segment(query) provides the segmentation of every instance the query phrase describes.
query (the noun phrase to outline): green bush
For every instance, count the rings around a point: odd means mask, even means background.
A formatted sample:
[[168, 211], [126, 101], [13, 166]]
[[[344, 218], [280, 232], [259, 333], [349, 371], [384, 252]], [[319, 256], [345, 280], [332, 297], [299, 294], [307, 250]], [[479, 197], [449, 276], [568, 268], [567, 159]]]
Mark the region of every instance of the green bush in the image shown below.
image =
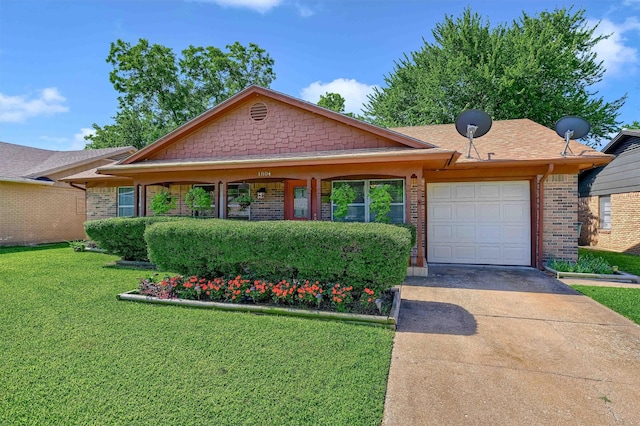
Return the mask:
[[180, 220], [184, 218], [172, 217], [138, 217], [136, 218], [112, 218], [85, 222], [85, 231], [90, 238], [97, 243], [99, 247], [121, 257], [125, 260], [143, 261], [148, 260], [147, 250], [147, 246], [143, 236], [146, 227], [153, 223]]
[[416, 226], [410, 223], [396, 223], [395, 226], [398, 226], [409, 230], [411, 234], [411, 247], [415, 246], [417, 242], [417, 230]]
[[613, 269], [607, 261], [601, 257], [595, 256], [589, 253], [579, 255], [577, 262], [574, 263], [561, 260], [551, 259], [548, 264], [549, 267], [557, 271], [566, 272], [586, 273], [599, 274], [613, 274]]
[[367, 223], [302, 222], [285, 221], [247, 222], [213, 219], [208, 221], [186, 220], [176, 223], [157, 223], [147, 228], [145, 235], [151, 261], [160, 267], [187, 275], [210, 277], [241, 275], [258, 279], [277, 280], [284, 278], [309, 280], [353, 286], [355, 290], [362, 291], [365, 287], [381, 291], [401, 283], [405, 277], [411, 245], [411, 233], [390, 225]]

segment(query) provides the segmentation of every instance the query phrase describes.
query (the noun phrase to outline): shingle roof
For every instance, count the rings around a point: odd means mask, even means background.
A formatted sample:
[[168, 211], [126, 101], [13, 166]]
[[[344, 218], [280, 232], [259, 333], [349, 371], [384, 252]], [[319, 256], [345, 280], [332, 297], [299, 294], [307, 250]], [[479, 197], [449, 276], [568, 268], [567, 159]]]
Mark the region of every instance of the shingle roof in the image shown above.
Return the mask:
[[2, 142], [0, 142], [0, 177], [13, 178], [33, 178], [44, 177], [52, 173], [62, 171], [68, 168], [79, 166], [85, 163], [103, 158], [119, 159], [124, 156], [130, 155], [136, 148], [130, 147], [108, 148], [93, 150], [56, 151], [30, 147]]
[[[489, 132], [480, 138], [475, 138], [473, 142], [480, 155], [480, 161], [472, 148], [471, 153], [474, 158], [466, 159], [469, 140], [457, 132], [454, 124], [419, 126], [394, 128], [390, 130], [419, 139], [445, 149], [455, 150], [462, 153], [456, 163], [486, 161], [490, 152], [492, 160], [547, 160], [560, 159], [565, 143], [564, 139], [558, 136], [555, 131], [528, 119], [514, 119], [510, 120], [494, 121]], [[595, 157], [606, 157], [605, 155], [594, 149], [575, 141], [571, 141], [569, 146], [574, 156]]]

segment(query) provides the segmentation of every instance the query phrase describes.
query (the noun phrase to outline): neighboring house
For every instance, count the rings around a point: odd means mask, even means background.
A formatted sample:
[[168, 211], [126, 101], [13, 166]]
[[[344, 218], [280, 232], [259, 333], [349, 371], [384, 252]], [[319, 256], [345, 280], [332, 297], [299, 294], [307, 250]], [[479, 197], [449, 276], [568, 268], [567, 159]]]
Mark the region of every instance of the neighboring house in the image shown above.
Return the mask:
[[54, 151], [0, 142], [0, 245], [26, 245], [86, 238], [83, 227], [85, 219], [85, 187], [59, 181], [62, 177], [115, 162], [132, 154], [136, 150], [131, 147], [73, 151]]
[[[333, 207], [330, 198], [333, 188], [347, 182], [357, 193], [346, 220], [367, 222], [374, 220], [369, 210], [369, 189], [381, 183], [390, 185], [393, 195], [391, 221], [413, 223], [418, 229], [418, 243], [413, 253], [419, 267], [429, 262], [536, 266], [549, 257], [577, 259], [577, 176], [579, 171], [608, 163], [613, 158], [572, 141], [571, 148], [576, 155], [561, 156], [565, 142], [554, 131], [526, 119], [494, 122], [491, 132], [475, 141], [480, 158], [466, 158], [468, 140], [457, 133], [453, 124], [384, 129], [264, 88], [251, 86], [117, 164], [99, 168], [97, 173], [72, 176], [66, 180], [87, 186], [87, 219], [94, 219], [125, 215], [148, 215], [150, 199], [165, 187], [180, 201], [172, 214], [192, 214], [183, 202], [185, 193], [194, 185], [204, 186], [213, 196], [212, 216], [256, 220], [332, 220]], [[235, 200], [245, 192], [256, 200], [243, 210]]]
[[583, 223], [580, 238], [580, 244], [605, 249], [636, 254], [640, 254], [640, 130], [623, 130], [601, 151], [605, 153], [617, 156], [610, 164], [580, 173], [579, 182], [579, 220]]

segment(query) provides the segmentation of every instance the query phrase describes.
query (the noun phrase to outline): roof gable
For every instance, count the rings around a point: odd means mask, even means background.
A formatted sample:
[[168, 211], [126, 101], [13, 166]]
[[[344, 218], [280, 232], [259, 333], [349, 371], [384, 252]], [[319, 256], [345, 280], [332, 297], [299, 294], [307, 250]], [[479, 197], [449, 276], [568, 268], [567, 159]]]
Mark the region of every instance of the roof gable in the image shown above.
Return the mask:
[[640, 149], [640, 129], [624, 129], [612, 139], [612, 141], [603, 148], [602, 152], [615, 155], [618, 155], [629, 150], [636, 149]]
[[[194, 119], [125, 160], [120, 164], [130, 164], [146, 160], [213, 159], [222, 156], [242, 156], [260, 154], [275, 154], [380, 148], [433, 148], [431, 144], [381, 128], [282, 94], [256, 86], [252, 86]], [[259, 113], [257, 121], [251, 111]], [[266, 117], [264, 113], [261, 107], [266, 107]]]

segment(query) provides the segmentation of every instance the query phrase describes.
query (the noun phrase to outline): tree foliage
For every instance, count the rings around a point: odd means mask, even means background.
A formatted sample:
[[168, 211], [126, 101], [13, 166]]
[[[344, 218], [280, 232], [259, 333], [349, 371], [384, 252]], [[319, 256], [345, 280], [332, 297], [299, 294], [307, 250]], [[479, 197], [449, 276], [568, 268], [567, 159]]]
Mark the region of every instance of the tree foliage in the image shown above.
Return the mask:
[[109, 79], [118, 93], [118, 110], [114, 118], [114, 123], [101, 126], [93, 124], [96, 134], [86, 137], [91, 141], [86, 148], [100, 148], [132, 145], [141, 148], [252, 84], [268, 87], [275, 78], [273, 67], [274, 62], [267, 52], [255, 44], [243, 45], [238, 42], [227, 46], [225, 51], [215, 47], [200, 47], [190, 46], [182, 51], [179, 57], [170, 48], [140, 39], [136, 46], [121, 40], [112, 43], [107, 61], [113, 66]]
[[590, 122], [593, 136], [597, 140], [618, 129], [618, 112], [627, 97], [606, 103], [591, 87], [603, 78], [605, 70], [593, 48], [609, 35], [595, 35], [595, 27], [590, 27], [585, 17], [585, 11], [564, 8], [531, 16], [523, 12], [519, 19], [492, 27], [489, 22], [468, 8], [458, 17], [448, 16], [432, 30], [434, 43], [425, 42], [421, 50], [407, 54], [396, 63], [393, 71], [385, 77], [386, 87], [374, 90], [365, 109], [367, 117], [376, 124], [388, 127], [401, 126], [452, 123], [460, 112], [472, 108], [485, 110], [495, 119], [527, 118], [553, 128], [557, 120], [566, 115], [580, 115]]
[[320, 99], [317, 104], [322, 107], [340, 113], [344, 113], [345, 109], [345, 99], [338, 93], [334, 93], [328, 92], [324, 95], [320, 95]]

